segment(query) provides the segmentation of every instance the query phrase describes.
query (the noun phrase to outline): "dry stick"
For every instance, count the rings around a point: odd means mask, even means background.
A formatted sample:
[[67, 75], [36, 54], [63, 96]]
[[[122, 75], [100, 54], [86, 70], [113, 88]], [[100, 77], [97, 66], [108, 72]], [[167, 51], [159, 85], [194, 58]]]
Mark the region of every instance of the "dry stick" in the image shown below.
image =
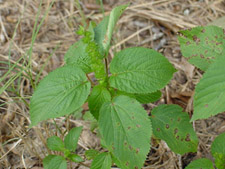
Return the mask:
[[[13, 150], [17, 145], [18, 144], [19, 144], [22, 140], [30, 152], [30, 153], [34, 152], [32, 153], [35, 154], [38, 158], [42, 159], [41, 158], [37, 152], [35, 148], [34, 151], [35, 149], [35, 152], [33, 151], [32, 150], [30, 147], [30, 144], [27, 144], [26, 140], [25, 142], [25, 134], [23, 135], [19, 132], [18, 131], [14, 131], [13, 128], [13, 126], [7, 122], [6, 123], [12, 130], [12, 131], [16, 132], [13, 134], [18, 135], [19, 139], [20, 138], [8, 152], [4, 155], [3, 156], [7, 155], [11, 150], [12, 152], [12, 148]], [[33, 144], [33, 142], [31, 142], [32, 145], [31, 146], [34, 147], [35, 147]], [[3, 157], [0, 158], [0, 159], [1, 160]]]
[[24, 149], [21, 155], [22, 162], [24, 166], [25, 169], [27, 169], [26, 164], [24, 158]]
[[[34, 130], [36, 134], [37, 134], [39, 138], [42, 142], [43, 144], [46, 148], [49, 154], [51, 154], [51, 152], [48, 148], [44, 137], [43, 138], [42, 132], [40, 132], [39, 128], [35, 127], [34, 126]], [[43, 151], [42, 153], [45, 155], [45, 154]], [[40, 159], [41, 159], [41, 158], [40, 157]]]
[[86, 167], [90, 168], [90, 166], [82, 162], [78, 163]]
[[178, 156], [178, 165], [179, 169], [182, 169], [182, 157], [179, 153], [177, 156]]
[[[0, 155], [2, 158], [2, 154], [5, 154], [5, 152], [3, 148], [3, 146], [4, 145], [0, 144], [0, 151], [1, 149], [0, 153], [1, 151]], [[4, 160], [4, 163], [7, 169], [9, 167], [9, 163], [7, 158], [2, 159]]]
[[145, 27], [137, 31], [125, 39], [117, 43], [116, 45], [112, 46], [112, 49], [114, 49], [119, 46], [121, 45], [132, 38], [136, 36], [142, 32], [151, 28], [153, 26], [151, 25], [146, 27]]
[[9, 153], [23, 140], [21, 138], [15, 143], [14, 144], [0, 159], [1, 160]]
[[95, 84], [88, 75], [87, 73], [86, 76], [90, 82], [92, 87], [96, 85]]

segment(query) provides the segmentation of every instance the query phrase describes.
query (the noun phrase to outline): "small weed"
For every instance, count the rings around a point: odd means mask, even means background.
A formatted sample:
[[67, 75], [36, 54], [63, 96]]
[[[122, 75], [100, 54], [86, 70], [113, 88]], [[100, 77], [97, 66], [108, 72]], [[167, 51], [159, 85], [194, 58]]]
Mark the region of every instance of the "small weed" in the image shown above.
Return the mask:
[[[138, 169], [142, 167], [150, 148], [150, 140], [153, 134], [158, 138], [166, 141], [171, 150], [182, 155], [188, 152], [197, 152], [198, 139], [193, 129], [188, 115], [178, 105], [161, 105], [153, 109], [150, 118], [141, 105], [143, 103], [148, 103], [159, 99], [161, 95], [160, 90], [167, 85], [176, 70], [174, 68], [164, 56], [154, 50], [141, 47], [133, 47], [122, 50], [116, 54], [109, 64], [108, 55], [111, 44], [110, 44], [117, 21], [127, 7], [127, 5], [122, 5], [117, 7], [112, 10], [109, 16], [105, 16], [101, 22], [97, 25], [92, 22], [87, 26], [81, 27], [76, 33], [84, 37], [82, 39], [71, 46], [65, 56], [65, 66], [59, 68], [53, 71], [40, 82], [35, 91], [31, 99], [30, 108], [31, 126], [37, 125], [41, 121], [66, 115], [73, 113], [78, 109], [86, 102], [88, 102], [90, 111], [98, 122], [98, 126], [103, 147], [107, 149], [107, 152], [100, 153], [93, 150], [86, 152], [86, 156], [93, 160], [91, 165], [91, 169], [100, 169], [98, 168], [110, 169], [113, 163], [123, 169]], [[194, 101], [194, 114], [191, 121], [204, 118], [217, 114], [225, 110], [225, 89], [225, 72], [224, 65], [225, 61], [224, 32], [221, 28], [209, 26], [211, 27], [198, 27], [191, 30], [181, 31], [181, 35], [179, 38], [183, 55], [188, 58], [190, 62], [206, 72], [197, 86]], [[64, 156], [53, 155], [49, 155], [43, 160], [45, 168], [66, 169], [68, 160], [75, 162], [82, 162], [82, 158], [74, 153], [81, 130], [81, 128], [73, 128], [68, 134], [63, 141], [59, 138], [55, 136], [48, 139], [48, 146], [50, 150], [63, 152]], [[212, 147], [212, 153], [217, 160], [216, 164], [218, 167], [224, 164], [223, 158], [225, 153], [218, 150]], [[88, 76], [93, 71], [97, 82]]]

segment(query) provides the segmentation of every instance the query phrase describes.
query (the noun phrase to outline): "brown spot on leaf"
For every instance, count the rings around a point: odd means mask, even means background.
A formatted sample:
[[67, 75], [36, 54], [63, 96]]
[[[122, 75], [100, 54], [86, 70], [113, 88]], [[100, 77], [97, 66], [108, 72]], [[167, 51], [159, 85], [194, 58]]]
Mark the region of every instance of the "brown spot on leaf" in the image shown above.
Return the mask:
[[179, 136], [175, 136], [177, 137], [175, 138], [179, 140]]
[[138, 169], [138, 166], [135, 166], [135, 169]]
[[178, 133], [178, 129], [176, 127], [174, 130], [174, 134], [177, 134]]
[[125, 141], [124, 144], [126, 147], [128, 143]]
[[218, 45], [222, 45], [224, 43], [220, 42], [218, 42], [216, 43], [217, 47]]
[[133, 116], [130, 118], [135, 119], [135, 117]]
[[194, 57], [199, 56], [196, 54], [194, 54], [189, 57], [187, 58], [190, 59]]
[[179, 122], [181, 120], [180, 116], [177, 121]]
[[107, 33], [104, 38], [103, 43], [107, 43], [108, 39]]
[[169, 124], [166, 124], [166, 128], [169, 129], [170, 125], [169, 127]]
[[202, 54], [200, 54], [200, 57], [204, 59], [204, 55]]
[[129, 130], [132, 128], [129, 126], [128, 129]]
[[197, 40], [197, 36], [195, 34], [193, 37], [194, 42], [195, 41]]
[[187, 40], [186, 45], [190, 45], [190, 41], [188, 41]]
[[129, 162], [125, 162], [127, 163], [124, 165], [129, 166]]
[[205, 54], [209, 53], [208, 52], [208, 50], [205, 50]]
[[139, 128], [142, 126], [138, 124], [137, 123], [136, 127]]
[[157, 128], [158, 133], [160, 130], [160, 128]]
[[141, 151], [140, 150], [138, 147], [136, 150], [136, 154], [137, 154]]
[[193, 37], [194, 42], [195, 41], [197, 45], [199, 44], [200, 40], [195, 34]]
[[207, 109], [208, 105], [209, 104], [205, 104], [204, 108], [205, 106]]
[[206, 30], [204, 29], [203, 28], [201, 32], [204, 33], [205, 33]]
[[133, 148], [131, 145], [130, 146], [129, 144], [129, 148], [132, 152]]
[[186, 136], [185, 141], [188, 141], [186, 142], [191, 141], [190, 136], [190, 134], [186, 134], [188, 135]]

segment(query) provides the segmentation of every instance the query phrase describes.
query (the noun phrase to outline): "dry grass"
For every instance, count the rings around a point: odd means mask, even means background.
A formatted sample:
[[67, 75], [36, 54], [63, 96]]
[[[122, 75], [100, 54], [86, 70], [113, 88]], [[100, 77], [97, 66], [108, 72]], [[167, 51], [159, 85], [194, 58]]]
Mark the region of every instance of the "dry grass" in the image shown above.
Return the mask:
[[[0, 168], [35, 168], [42, 167], [41, 161], [45, 155], [49, 152], [46, 147], [46, 138], [56, 134], [61, 136], [59, 130], [57, 130], [52, 119], [48, 124], [44, 123], [32, 128], [28, 127], [30, 123], [29, 116], [29, 100], [33, 92], [33, 85], [31, 79], [35, 80], [40, 74], [40, 80], [51, 71], [63, 64], [63, 57], [69, 46], [79, 39], [75, 32], [81, 22], [81, 18], [75, 6], [74, 0], [56, 0], [46, 17], [34, 43], [30, 55], [27, 54], [32, 43], [32, 33], [34, 29], [36, 14], [37, 16], [40, 1], [36, 0], [0, 0], [0, 75], [3, 76], [8, 70], [9, 66], [12, 66], [20, 59], [18, 63], [0, 84], [1, 87], [13, 78], [12, 83], [0, 96], [0, 143]], [[192, 110], [192, 98], [194, 87], [201, 77], [202, 73], [189, 64], [181, 55], [176, 36], [177, 31], [199, 25], [205, 25], [218, 18], [225, 15], [225, 0], [159, 0], [155, 1], [151, 0], [132, 0], [129, 8], [122, 17], [119, 22], [117, 31], [113, 40], [113, 46], [110, 51], [110, 57], [112, 58], [114, 52], [129, 46], [143, 46], [155, 49], [163, 53], [178, 70], [170, 84], [164, 89], [164, 96], [161, 101], [162, 102], [179, 104], [190, 113]], [[168, 149], [165, 143], [154, 143], [144, 168], [153, 169], [172, 169], [181, 168], [193, 158], [204, 157], [208, 157], [210, 145], [213, 139], [220, 133], [225, 131], [224, 122], [224, 113], [212, 118], [195, 122], [195, 128], [200, 139], [199, 153], [195, 154], [188, 154], [182, 157], [176, 155]], [[89, 131], [90, 124], [80, 119], [72, 119], [58, 118], [55, 122], [63, 132], [74, 126], [84, 126], [84, 131], [79, 141], [79, 146], [78, 153], [83, 155], [85, 149], [94, 148], [99, 149], [99, 141], [95, 134]], [[102, 18], [99, 5], [96, 5], [95, 0], [83, 0], [82, 4], [86, 17], [97, 22]], [[123, 4], [130, 1], [106, 0], [105, 5], [106, 14], [116, 5]], [[45, 12], [51, 4], [51, 0], [43, 0], [38, 21], [39, 24]], [[69, 168], [86, 168], [83, 166], [78, 166], [72, 163]], [[31, 56], [30, 70], [28, 64], [28, 57]], [[87, 111], [89, 107], [85, 106], [83, 112]], [[90, 161], [86, 161], [84, 165], [90, 165]], [[148, 108], [155, 106], [154, 104], [149, 104]], [[19, 71], [21, 73], [17, 79], [16, 77]]]

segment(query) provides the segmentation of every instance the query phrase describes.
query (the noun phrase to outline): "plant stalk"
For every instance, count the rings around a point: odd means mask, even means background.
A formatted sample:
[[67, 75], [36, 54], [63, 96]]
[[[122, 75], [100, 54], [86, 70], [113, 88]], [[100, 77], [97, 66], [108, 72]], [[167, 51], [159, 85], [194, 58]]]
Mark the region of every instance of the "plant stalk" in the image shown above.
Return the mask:
[[108, 67], [108, 62], [107, 58], [103, 59], [105, 60], [105, 64], [106, 78], [106, 86], [107, 90], [109, 87], [108, 78], [109, 80], [109, 76], [108, 72], [109, 74]]
[[88, 75], [87, 73], [86, 76], [90, 82], [92, 87], [96, 86], [95, 85], [94, 83]]

